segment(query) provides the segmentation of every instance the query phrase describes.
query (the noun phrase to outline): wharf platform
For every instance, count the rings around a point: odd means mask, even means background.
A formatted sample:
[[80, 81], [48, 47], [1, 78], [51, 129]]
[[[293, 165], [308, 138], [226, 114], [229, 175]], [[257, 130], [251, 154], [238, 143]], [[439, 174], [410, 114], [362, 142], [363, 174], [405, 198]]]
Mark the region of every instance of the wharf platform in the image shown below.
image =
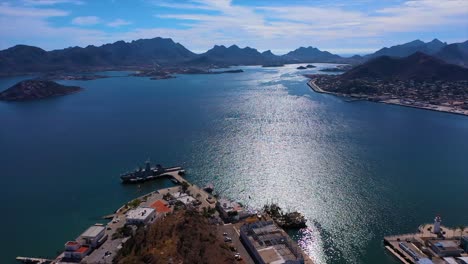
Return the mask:
[[[383, 241], [386, 249], [402, 263], [407, 264], [418, 264], [420, 260], [426, 258], [432, 260], [432, 263], [445, 263], [443, 259], [427, 245], [427, 241], [432, 240], [455, 241], [457, 244], [460, 239], [460, 236], [465, 236], [468, 232], [468, 227], [462, 230], [454, 228], [449, 228], [444, 226], [440, 226], [442, 233], [438, 234], [433, 233], [434, 224], [425, 224], [420, 226], [419, 225], [417, 232], [397, 235], [385, 236]], [[402, 248], [402, 245], [411, 251], [412, 255]], [[468, 255], [465, 253], [460, 256]], [[417, 259], [414, 259], [416, 255]]]
[[50, 259], [41, 258], [27, 257], [18, 256], [17, 255], [16, 260], [23, 263], [31, 263], [42, 264], [51, 263], [54, 261]]

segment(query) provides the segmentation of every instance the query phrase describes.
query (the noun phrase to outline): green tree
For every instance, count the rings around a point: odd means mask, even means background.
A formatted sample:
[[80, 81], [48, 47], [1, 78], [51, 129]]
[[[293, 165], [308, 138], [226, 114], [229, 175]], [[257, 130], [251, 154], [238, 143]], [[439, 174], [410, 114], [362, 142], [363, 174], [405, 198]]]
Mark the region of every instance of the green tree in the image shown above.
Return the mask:
[[182, 192], [184, 192], [185, 193], [189, 187], [190, 185], [185, 181], [184, 180], [181, 184], [182, 188]]

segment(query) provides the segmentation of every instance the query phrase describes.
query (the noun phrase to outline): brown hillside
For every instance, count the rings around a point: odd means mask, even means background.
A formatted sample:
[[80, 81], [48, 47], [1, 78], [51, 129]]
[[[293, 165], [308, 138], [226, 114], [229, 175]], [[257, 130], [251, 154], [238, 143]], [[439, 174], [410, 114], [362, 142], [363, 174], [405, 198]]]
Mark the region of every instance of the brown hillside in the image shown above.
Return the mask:
[[225, 244], [217, 231], [217, 227], [209, 224], [206, 218], [196, 212], [190, 211], [177, 211], [157, 221], [146, 230], [143, 228], [139, 228], [135, 236], [130, 239], [124, 246], [115, 260], [116, 263], [124, 264], [145, 263], [172, 263], [176, 264], [181, 263], [189, 263], [193, 264], [202, 263], [211, 264], [236, 263], [232, 253]]

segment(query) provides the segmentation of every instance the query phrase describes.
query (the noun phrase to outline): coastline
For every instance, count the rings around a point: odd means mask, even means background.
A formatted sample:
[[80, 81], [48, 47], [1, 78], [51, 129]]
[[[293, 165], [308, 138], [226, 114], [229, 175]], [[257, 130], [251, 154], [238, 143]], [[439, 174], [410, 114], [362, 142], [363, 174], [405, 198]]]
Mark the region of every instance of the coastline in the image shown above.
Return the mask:
[[371, 102], [380, 103], [405, 107], [414, 108], [433, 111], [438, 112], [453, 114], [465, 116], [468, 116], [468, 110], [464, 110], [454, 109], [453, 107], [436, 105], [429, 105], [425, 106], [417, 105], [401, 102], [405, 99], [398, 99], [376, 100], [369, 100], [369, 98], [359, 97], [354, 96], [346, 94], [337, 93], [326, 91], [322, 89], [315, 83], [315, 79], [311, 79], [306, 83], [314, 92], [342, 97], [352, 98], [369, 101]]

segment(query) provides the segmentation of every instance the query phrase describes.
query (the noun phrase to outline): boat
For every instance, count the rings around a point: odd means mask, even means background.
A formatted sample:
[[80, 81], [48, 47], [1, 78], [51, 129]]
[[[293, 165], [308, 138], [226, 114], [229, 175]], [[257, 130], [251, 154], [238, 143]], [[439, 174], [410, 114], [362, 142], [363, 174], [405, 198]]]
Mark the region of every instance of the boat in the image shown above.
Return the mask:
[[182, 167], [172, 167], [164, 168], [159, 164], [154, 167], [151, 167], [151, 163], [148, 159], [145, 164], [145, 168], [144, 169], [140, 167], [132, 172], [128, 172], [121, 175], [120, 176], [122, 183], [138, 183], [150, 180], [160, 178], [158, 177], [163, 177], [165, 173], [177, 171], [183, 171]]

